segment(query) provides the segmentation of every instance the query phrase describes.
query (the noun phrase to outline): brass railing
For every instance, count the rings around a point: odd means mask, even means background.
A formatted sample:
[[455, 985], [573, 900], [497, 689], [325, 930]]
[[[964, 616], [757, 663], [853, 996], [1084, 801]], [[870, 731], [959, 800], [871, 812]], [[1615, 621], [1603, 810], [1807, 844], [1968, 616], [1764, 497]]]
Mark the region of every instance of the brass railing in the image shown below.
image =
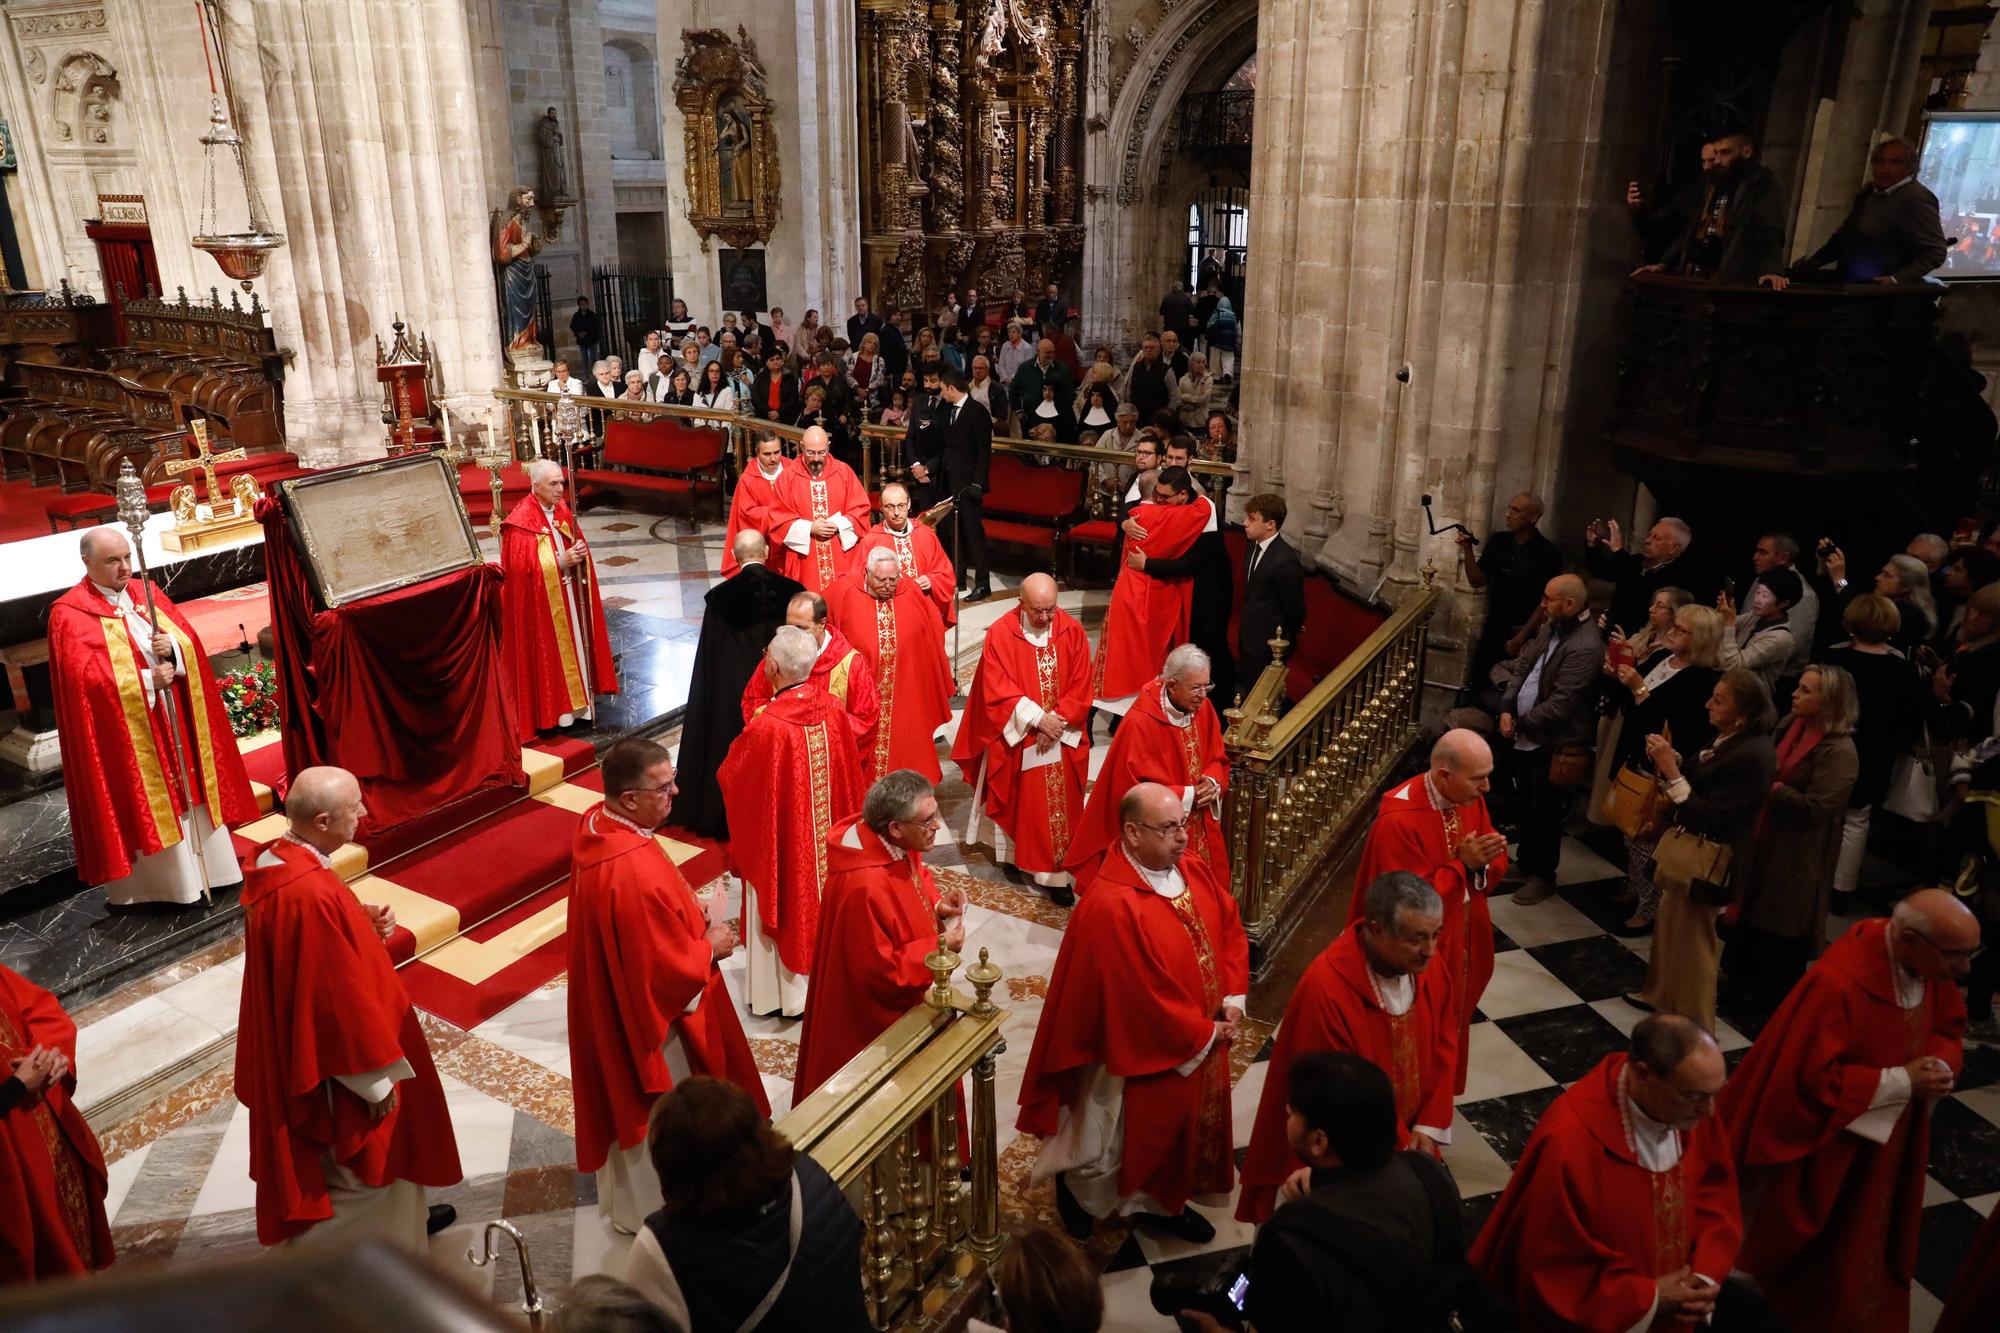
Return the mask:
[[1427, 585], [1415, 594], [1302, 699], [1278, 717], [1285, 668], [1279, 650], [1238, 708], [1229, 710], [1225, 745], [1232, 765], [1223, 813], [1235, 894], [1252, 944], [1253, 966], [1261, 969], [1310, 908], [1341, 848], [1373, 807], [1381, 781], [1418, 735], [1428, 629], [1440, 593]]
[[[780, 1121], [776, 1128], [823, 1167], [854, 1203], [864, 1223], [861, 1275], [870, 1319], [881, 1330], [945, 1327], [947, 1306], [955, 1311], [968, 1283], [1003, 1247], [999, 1210], [995, 1072], [1005, 1011], [992, 1004], [991, 991], [1002, 975], [982, 948], [978, 963], [965, 970], [975, 995], [970, 999], [949, 984], [959, 956], [944, 950], [943, 939], [925, 962], [936, 980], [924, 999]], [[958, 1091], [967, 1073], [973, 1080], [968, 1108], [971, 1163], [960, 1162]], [[970, 1166], [970, 1185], [961, 1180], [961, 1166]]]
[[[754, 438], [770, 433], [795, 446], [805, 428], [762, 421], [743, 414], [685, 406], [583, 395], [574, 399], [592, 418], [592, 435], [601, 436], [601, 418], [614, 414], [674, 418], [693, 426], [707, 426], [728, 431], [735, 476], [745, 469]], [[509, 442], [516, 460], [552, 454], [548, 438], [548, 415], [562, 396], [540, 390], [495, 389], [492, 396], [503, 405], [504, 417], [496, 427], [500, 439]], [[861, 426], [861, 481], [871, 493], [886, 481], [903, 478], [901, 456], [902, 428], [871, 423]], [[1127, 451], [1048, 443], [1015, 437], [994, 436], [994, 452], [1039, 456], [1093, 465], [1121, 465], [1131, 462]], [[1234, 474], [1229, 463], [1192, 459], [1190, 469], [1197, 476], [1226, 479]]]

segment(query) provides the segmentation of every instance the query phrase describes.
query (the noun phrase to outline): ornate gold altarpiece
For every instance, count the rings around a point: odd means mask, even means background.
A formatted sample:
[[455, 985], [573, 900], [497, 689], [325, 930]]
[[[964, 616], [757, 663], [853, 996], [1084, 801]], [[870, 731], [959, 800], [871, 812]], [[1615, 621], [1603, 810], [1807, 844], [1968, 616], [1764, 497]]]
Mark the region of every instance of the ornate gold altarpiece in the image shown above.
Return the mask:
[[1044, 283], [1062, 280], [1080, 257], [1079, 102], [1084, 0], [860, 0], [860, 31], [864, 284], [877, 310], [932, 310], [949, 290], [974, 286], [985, 297], [1004, 300], [1016, 286], [1038, 300]]

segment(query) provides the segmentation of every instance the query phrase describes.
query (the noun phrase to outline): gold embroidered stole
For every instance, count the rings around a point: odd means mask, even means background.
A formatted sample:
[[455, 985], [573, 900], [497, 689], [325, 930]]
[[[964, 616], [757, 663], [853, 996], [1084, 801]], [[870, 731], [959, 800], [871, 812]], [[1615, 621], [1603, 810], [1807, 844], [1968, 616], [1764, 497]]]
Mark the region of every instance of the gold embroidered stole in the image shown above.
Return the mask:
[[[1195, 1076], [1200, 1080], [1194, 1179], [1197, 1193], [1220, 1192], [1229, 1189], [1233, 1167], [1229, 1136], [1223, 1132], [1223, 1122], [1228, 1110], [1231, 1074], [1227, 1046], [1213, 1045]], [[1196, 904], [1191, 882], [1169, 902], [1193, 945], [1204, 1006], [1209, 1014], [1219, 1014], [1222, 1000], [1218, 961], [1208, 927]]]
[[[1057, 759], [1042, 769], [1054, 861], [1059, 867], [1065, 862], [1072, 834], [1067, 807], [1068, 768], [1063, 756], [1058, 755]], [[1051, 629], [1048, 645], [1032, 646], [1039, 694], [1038, 703], [1046, 711], [1053, 711], [1060, 697], [1060, 673], [1054, 633]]]
[[[54, 1113], [44, 1096], [34, 1099], [30, 1112], [50, 1157], [56, 1185], [57, 1201], [62, 1220], [80, 1256], [88, 1264], [94, 1264], [96, 1258], [83, 1165], [57, 1123]], [[27, 1055], [32, 1048], [23, 1033], [16, 1029], [9, 1015], [0, 1008], [0, 1059], [9, 1065]]]
[[913, 546], [913, 531], [903, 534], [890, 533], [902, 572], [907, 577], [914, 579], [922, 572], [915, 565]]
[[1681, 1159], [1669, 1170], [1656, 1172], [1646, 1170], [1651, 1192], [1654, 1276], [1658, 1277], [1676, 1271], [1691, 1260], [1691, 1233], [1686, 1180], [1687, 1150], [1684, 1142]]
[[588, 708], [591, 697], [578, 655], [576, 636], [565, 592], [559, 554], [554, 536], [547, 532], [536, 533], [537, 558], [542, 580], [542, 588], [553, 628], [566, 697], [570, 711]]
[[827, 874], [827, 836], [831, 828], [830, 772], [827, 727], [821, 722], [803, 727], [807, 747], [812, 803], [813, 841], [815, 860], [815, 899], [823, 895]]
[[[837, 575], [834, 560], [834, 543], [838, 540], [837, 536], [824, 540], [809, 538], [822, 588], [832, 583]], [[820, 478], [808, 478], [811, 503], [811, 516], [814, 521], [826, 520], [830, 515], [828, 510], [829, 496], [827, 482]]]
[[1419, 1055], [1415, 1038], [1414, 1012], [1421, 999], [1416, 995], [1417, 979], [1412, 977], [1412, 1008], [1401, 1015], [1390, 1014], [1384, 1009], [1390, 1028], [1390, 1073], [1398, 1118], [1403, 1124], [1413, 1124], [1422, 1102]]
[[[1206, 814], [1190, 816], [1188, 851], [1212, 868], [1219, 869], [1225, 864], [1218, 848], [1211, 846], [1210, 832]], [[1187, 725], [1176, 727], [1180, 735], [1186, 770], [1186, 786], [1196, 786], [1203, 777], [1203, 763], [1199, 744], [1197, 720], [1191, 719]]]
[[877, 658], [876, 667], [880, 708], [871, 777], [879, 777], [889, 772], [889, 758], [893, 731], [898, 649], [897, 624], [894, 599], [874, 599], [877, 637]]

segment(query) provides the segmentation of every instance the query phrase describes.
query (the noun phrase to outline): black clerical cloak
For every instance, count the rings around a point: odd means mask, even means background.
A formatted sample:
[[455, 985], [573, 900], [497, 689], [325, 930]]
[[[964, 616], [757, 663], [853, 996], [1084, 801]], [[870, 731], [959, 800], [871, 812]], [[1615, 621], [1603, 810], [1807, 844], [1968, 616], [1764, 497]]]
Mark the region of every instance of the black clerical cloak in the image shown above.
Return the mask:
[[758, 564], [748, 564], [735, 575], [709, 590], [693, 667], [677, 766], [678, 791], [667, 823], [716, 840], [729, 836], [723, 802], [714, 777], [742, 727], [741, 698], [752, 673], [758, 669], [775, 629], [783, 623], [788, 602], [803, 586]]

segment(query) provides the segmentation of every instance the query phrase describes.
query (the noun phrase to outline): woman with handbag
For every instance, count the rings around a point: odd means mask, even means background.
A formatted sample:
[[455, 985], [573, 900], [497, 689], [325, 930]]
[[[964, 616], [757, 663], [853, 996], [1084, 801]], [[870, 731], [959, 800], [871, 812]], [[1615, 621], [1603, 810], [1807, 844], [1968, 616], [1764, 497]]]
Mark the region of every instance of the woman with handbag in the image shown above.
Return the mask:
[[1773, 1008], [1802, 976], [1824, 937], [1833, 873], [1849, 796], [1859, 774], [1859, 758], [1853, 735], [1858, 709], [1853, 678], [1837, 665], [1817, 664], [1806, 667], [1793, 698], [1791, 715], [1779, 723], [1776, 732], [1776, 777], [1741, 862], [1733, 870], [1739, 900], [1723, 964], [1732, 981], [1744, 987], [1761, 1013]]
[[1852, 734], [1860, 765], [1844, 819], [1839, 852], [1833, 871], [1830, 913], [1850, 916], [1874, 809], [1889, 797], [1901, 766], [1914, 770], [1901, 780], [1924, 784], [1935, 807], [1935, 781], [1922, 770], [1929, 756], [1921, 761], [1907, 750], [1919, 738], [1924, 702], [1922, 684], [1913, 663], [1891, 643], [1900, 625], [1900, 613], [1891, 599], [1871, 592], [1849, 602], [1841, 616], [1850, 639], [1827, 650], [1823, 660], [1846, 671], [1854, 681], [1859, 717]]
[[1754, 672], [1740, 668], [1726, 671], [1716, 683], [1705, 708], [1716, 739], [1686, 762], [1661, 734], [1647, 737], [1647, 754], [1675, 811], [1655, 850], [1651, 875], [1662, 891], [1644, 989], [1627, 1000], [1644, 1009], [1681, 1014], [1714, 1031], [1716, 982], [1720, 945], [1715, 919], [1730, 897], [1730, 869], [1733, 856], [1746, 851], [1777, 767], [1770, 733], [1775, 717], [1769, 691]]
[[[1606, 697], [1618, 705], [1612, 771], [1619, 789], [1638, 798], [1607, 802], [1606, 818], [1626, 835], [1629, 917], [1611, 928], [1614, 934], [1632, 938], [1652, 930], [1659, 902], [1659, 888], [1647, 872], [1665, 806], [1645, 753], [1645, 738], [1657, 733], [1694, 751], [1706, 746], [1713, 733], [1706, 707], [1720, 673], [1716, 659], [1723, 630], [1719, 614], [1711, 608], [1684, 603], [1673, 612], [1661, 647], [1637, 666], [1621, 665], [1612, 673], [1620, 688], [1607, 688]], [[1664, 588], [1655, 594], [1655, 606], [1669, 590]]]

